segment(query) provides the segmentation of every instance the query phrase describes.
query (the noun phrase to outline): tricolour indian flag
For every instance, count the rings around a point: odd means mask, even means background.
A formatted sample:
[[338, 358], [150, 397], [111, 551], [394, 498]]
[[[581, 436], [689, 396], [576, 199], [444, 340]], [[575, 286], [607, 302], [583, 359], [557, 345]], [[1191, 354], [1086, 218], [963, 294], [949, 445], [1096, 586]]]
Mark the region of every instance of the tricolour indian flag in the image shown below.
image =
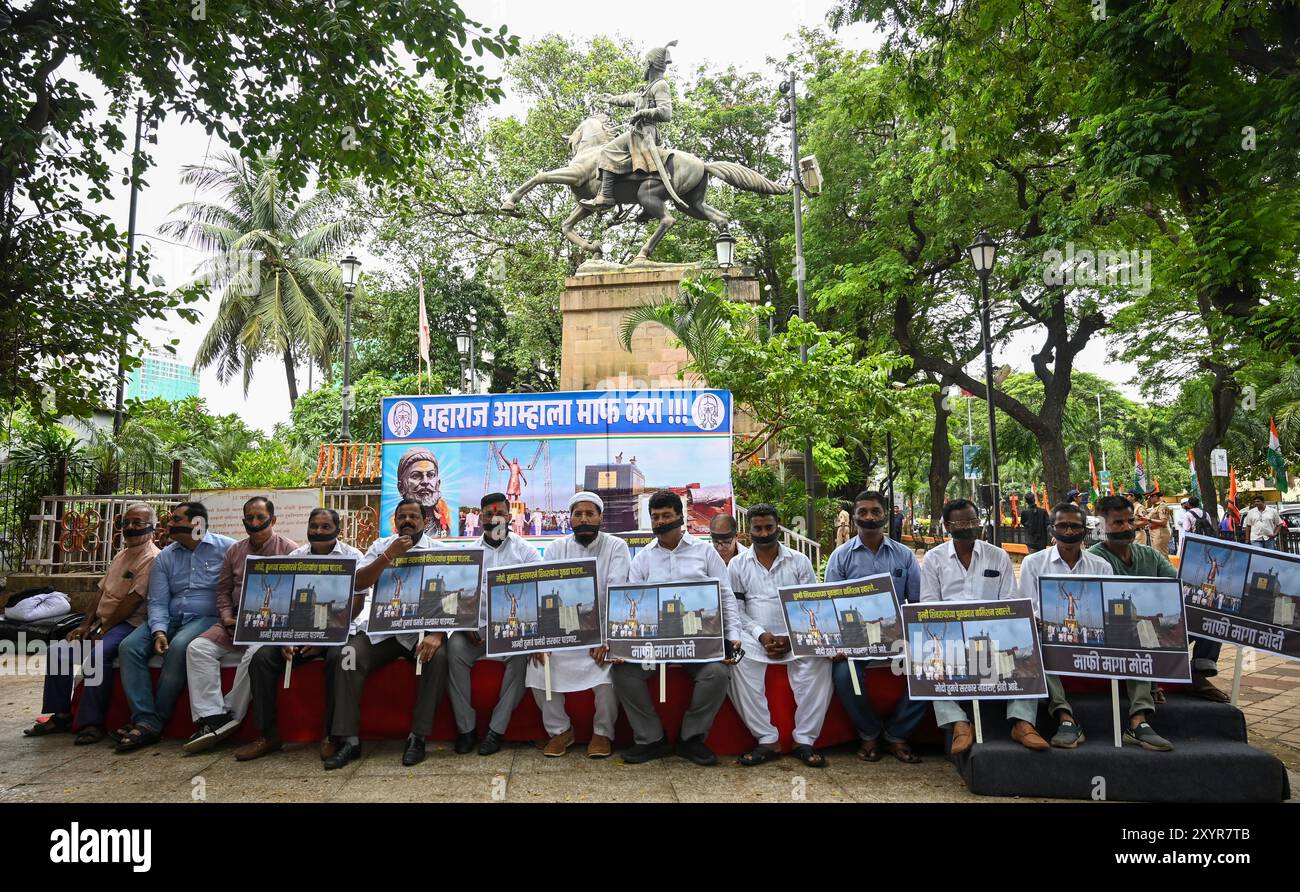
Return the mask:
[[1275, 474], [1275, 486], [1281, 493], [1285, 493], [1289, 487], [1286, 465], [1281, 452], [1279, 436], [1274, 419], [1270, 417], [1270, 431], [1267, 455], [1267, 461], [1273, 467]]

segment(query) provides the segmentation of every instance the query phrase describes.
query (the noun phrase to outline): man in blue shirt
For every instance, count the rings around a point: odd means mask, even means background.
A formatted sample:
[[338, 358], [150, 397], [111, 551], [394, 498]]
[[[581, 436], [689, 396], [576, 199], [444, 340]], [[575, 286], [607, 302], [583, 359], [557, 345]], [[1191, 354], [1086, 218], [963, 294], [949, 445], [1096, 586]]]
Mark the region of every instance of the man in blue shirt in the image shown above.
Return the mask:
[[[921, 568], [912, 549], [885, 535], [886, 519], [886, 500], [880, 492], [867, 490], [857, 494], [854, 507], [857, 535], [834, 550], [826, 565], [825, 582], [852, 580], [882, 574], [889, 574], [900, 602], [918, 602], [920, 597]], [[857, 754], [863, 761], [876, 762], [882, 757], [880, 739], [882, 731], [889, 751], [901, 761], [910, 764], [922, 761], [911, 750], [906, 742], [926, 713], [925, 701], [910, 701], [905, 691], [886, 727], [876, 716], [867, 695], [866, 668], [874, 663], [860, 661], [854, 662], [837, 655], [832, 666], [832, 678], [836, 691], [862, 742]], [[861, 694], [855, 693], [851, 672], [859, 673]]]
[[[126, 696], [132, 710], [132, 723], [115, 733], [118, 753], [129, 752], [157, 742], [179, 695], [186, 685], [186, 651], [190, 642], [219, 621], [216, 603], [216, 584], [226, 551], [235, 543], [233, 539], [209, 531], [207, 508], [199, 502], [183, 502], [174, 508], [169, 519], [170, 544], [158, 554], [150, 578], [148, 601], [148, 620], [124, 640], [118, 653]], [[153, 687], [147, 662], [155, 652], [163, 658], [157, 691]]]

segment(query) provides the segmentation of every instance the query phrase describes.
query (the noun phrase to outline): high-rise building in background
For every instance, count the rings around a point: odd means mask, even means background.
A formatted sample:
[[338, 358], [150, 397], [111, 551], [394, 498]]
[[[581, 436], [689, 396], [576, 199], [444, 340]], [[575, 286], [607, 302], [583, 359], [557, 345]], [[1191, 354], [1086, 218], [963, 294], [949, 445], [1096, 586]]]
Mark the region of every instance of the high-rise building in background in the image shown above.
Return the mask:
[[148, 399], [160, 397], [169, 401], [178, 401], [187, 397], [199, 395], [199, 380], [188, 364], [179, 361], [171, 355], [161, 350], [151, 350], [142, 357], [141, 365], [132, 371], [127, 383], [126, 399]]

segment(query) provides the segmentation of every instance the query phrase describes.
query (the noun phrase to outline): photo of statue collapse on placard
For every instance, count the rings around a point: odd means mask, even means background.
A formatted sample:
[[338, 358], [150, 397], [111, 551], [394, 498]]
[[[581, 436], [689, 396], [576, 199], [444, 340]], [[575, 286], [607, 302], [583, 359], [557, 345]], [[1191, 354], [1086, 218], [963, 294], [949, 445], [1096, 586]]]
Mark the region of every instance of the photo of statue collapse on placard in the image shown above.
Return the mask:
[[1117, 576], [1060, 576], [1039, 576], [1040, 619], [1039, 630], [1045, 671], [1063, 675], [1191, 683], [1187, 633], [1180, 586], [1176, 579]]
[[714, 579], [699, 582], [615, 585], [608, 588], [605, 610], [606, 623], [605, 636], [610, 656], [632, 662], [702, 662], [720, 660], [726, 656], [722, 630], [720, 587]]
[[1183, 537], [1179, 574], [1189, 633], [1235, 645], [1257, 648], [1293, 660], [1300, 660], [1300, 557], [1282, 552], [1189, 534]]
[[1047, 697], [1046, 684], [1035, 619], [1030, 599], [928, 602], [901, 605], [908, 660], [908, 690], [910, 698], [921, 700], [955, 699], [1007, 699]]
[[281, 644], [341, 645], [346, 641], [351, 617], [351, 604], [356, 565], [355, 558], [339, 556], [305, 556], [251, 557], [247, 559], [234, 636], [235, 643], [240, 645]]
[[783, 588], [779, 589], [792, 655], [829, 657], [839, 653], [857, 659], [888, 659], [902, 650], [902, 624], [896, 599], [889, 573], [854, 580]]
[[413, 632], [477, 630], [483, 556], [481, 548], [438, 548], [429, 550], [411, 551], [395, 559], [382, 572], [373, 592], [367, 632], [374, 636]]
[[601, 621], [595, 558], [493, 567], [487, 573], [488, 605], [486, 647], [488, 656], [508, 656], [538, 652], [593, 648], [601, 645]]

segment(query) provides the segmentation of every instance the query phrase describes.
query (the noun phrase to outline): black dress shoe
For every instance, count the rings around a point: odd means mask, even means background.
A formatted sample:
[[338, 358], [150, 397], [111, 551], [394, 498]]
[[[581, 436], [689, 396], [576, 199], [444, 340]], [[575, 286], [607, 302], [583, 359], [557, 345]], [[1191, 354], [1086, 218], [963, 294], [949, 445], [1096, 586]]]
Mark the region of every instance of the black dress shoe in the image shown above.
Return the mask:
[[622, 759], [625, 764], [639, 764], [664, 757], [671, 753], [671, 748], [666, 736], [652, 743], [635, 745], [624, 752]]
[[502, 736], [494, 731], [489, 729], [478, 748], [479, 755], [486, 756], [494, 754], [500, 750], [503, 742]]
[[454, 746], [455, 753], [460, 754], [467, 754], [474, 750], [478, 743], [478, 739], [475, 733], [471, 731], [472, 732], [458, 733]]
[[419, 737], [411, 736], [408, 740], [406, 748], [402, 757], [402, 764], [408, 767], [416, 765], [423, 761], [426, 756], [426, 747], [425, 740]]
[[361, 757], [362, 753], [361, 745], [344, 742], [340, 745], [337, 751], [324, 761], [324, 769], [333, 770], [341, 768], [350, 762]]
[[698, 765], [705, 766], [715, 765], [718, 761], [716, 755], [705, 744], [703, 736], [680, 740], [677, 746], [677, 754]]

